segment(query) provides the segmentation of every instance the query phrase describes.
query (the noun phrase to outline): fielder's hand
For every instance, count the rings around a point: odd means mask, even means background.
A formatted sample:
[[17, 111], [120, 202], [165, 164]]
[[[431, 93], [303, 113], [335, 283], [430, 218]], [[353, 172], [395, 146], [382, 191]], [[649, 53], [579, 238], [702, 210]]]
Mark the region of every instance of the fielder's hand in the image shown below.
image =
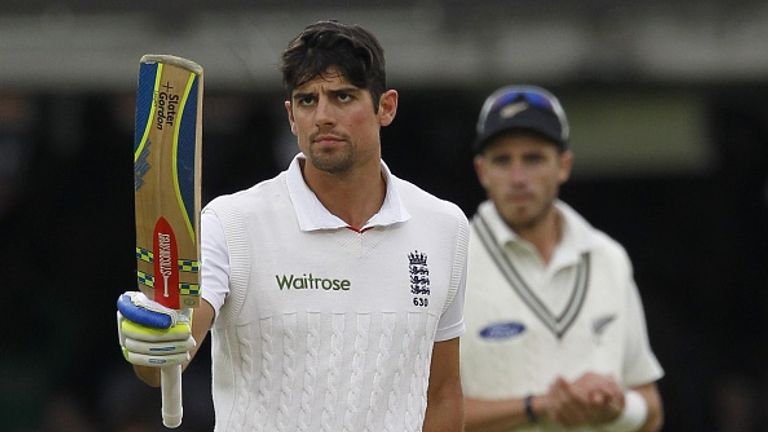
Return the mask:
[[124, 356], [128, 362], [138, 366], [162, 367], [181, 364], [190, 360], [190, 351], [197, 345], [191, 334], [191, 311], [187, 314], [183, 312], [167, 308], [149, 299], [141, 292], [130, 291], [121, 295], [117, 301], [117, 321], [119, 340]]
[[588, 372], [574, 381], [568, 381], [561, 377], [556, 378], [551, 385], [546, 395], [548, 402], [548, 417], [561, 425], [568, 427], [577, 427], [587, 425], [597, 426], [614, 420], [621, 414], [624, 404], [624, 395], [622, 389], [611, 376]]

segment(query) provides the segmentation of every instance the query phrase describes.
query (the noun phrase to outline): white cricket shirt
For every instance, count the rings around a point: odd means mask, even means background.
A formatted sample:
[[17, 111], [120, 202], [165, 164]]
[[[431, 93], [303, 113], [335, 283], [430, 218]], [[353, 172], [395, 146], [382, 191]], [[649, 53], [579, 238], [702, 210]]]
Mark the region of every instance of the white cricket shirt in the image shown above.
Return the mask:
[[[534, 246], [516, 235], [504, 222], [489, 200], [480, 205], [471, 223], [465, 310], [466, 333], [461, 341], [461, 368], [463, 391], [467, 397], [493, 400], [522, 397], [529, 393], [545, 393], [557, 374], [573, 381], [587, 371], [613, 375], [622, 386], [630, 387], [657, 381], [664, 373], [649, 346], [642, 304], [633, 278], [631, 263], [624, 249], [608, 236], [592, 227], [570, 207], [558, 201], [556, 207], [563, 217], [563, 235], [549, 264], [545, 266]], [[546, 424], [538, 424], [522, 430], [550, 431], [559, 429]]]
[[216, 430], [313, 431], [420, 431], [423, 423], [433, 342], [456, 338], [463, 333], [463, 311], [468, 223], [461, 210], [392, 175], [382, 161], [387, 193], [382, 207], [359, 232], [348, 228], [344, 222], [327, 211], [303, 181], [298, 155], [284, 173], [244, 191], [214, 199], [203, 212], [203, 296], [217, 311], [212, 333], [213, 380]]

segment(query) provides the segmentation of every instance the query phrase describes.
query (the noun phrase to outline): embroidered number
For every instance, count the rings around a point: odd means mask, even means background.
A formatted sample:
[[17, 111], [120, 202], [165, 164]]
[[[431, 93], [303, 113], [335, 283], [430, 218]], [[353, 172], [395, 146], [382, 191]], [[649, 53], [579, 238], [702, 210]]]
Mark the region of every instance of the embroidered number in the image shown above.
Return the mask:
[[423, 307], [427, 307], [429, 302], [429, 298], [415, 297], [414, 296], [413, 301], [414, 306]]

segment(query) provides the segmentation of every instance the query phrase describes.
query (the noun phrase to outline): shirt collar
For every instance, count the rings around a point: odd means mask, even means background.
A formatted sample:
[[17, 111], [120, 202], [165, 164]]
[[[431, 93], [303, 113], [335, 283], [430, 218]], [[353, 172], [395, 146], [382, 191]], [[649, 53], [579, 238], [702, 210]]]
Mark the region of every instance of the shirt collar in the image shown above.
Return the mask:
[[487, 224], [494, 237], [501, 246], [515, 242], [520, 240], [519, 236], [504, 222], [492, 201], [488, 200], [481, 203], [477, 212]]
[[591, 250], [595, 247], [594, 238], [595, 229], [580, 215], [572, 208], [562, 201], [556, 201], [556, 206], [563, 218], [563, 223], [562, 227], [563, 231], [561, 240], [553, 260], [553, 266], [557, 266], [558, 261], [562, 262], [562, 265], [577, 261], [582, 254]]
[[[594, 229], [587, 221], [568, 205], [557, 199], [554, 204], [563, 218], [562, 230], [563, 229], [562, 237], [557, 247], [556, 253], [567, 260], [578, 257], [581, 253], [591, 250], [594, 246], [592, 233]], [[504, 221], [491, 201], [487, 200], [479, 205], [478, 212], [486, 222], [489, 228], [500, 245], [504, 246], [508, 244], [526, 244], [526, 249], [535, 250], [528, 242], [517, 235]]]
[[[286, 172], [286, 179], [289, 196], [292, 202], [301, 231], [308, 231], [344, 228], [349, 227], [345, 222], [325, 208], [314, 193], [308, 186], [304, 180], [301, 168], [301, 161], [307, 158], [300, 152], [292, 160]], [[365, 230], [377, 226], [385, 226], [406, 221], [411, 218], [401, 199], [396, 184], [396, 179], [382, 159], [381, 168], [387, 187], [385, 198], [379, 211], [371, 217], [361, 230]]]

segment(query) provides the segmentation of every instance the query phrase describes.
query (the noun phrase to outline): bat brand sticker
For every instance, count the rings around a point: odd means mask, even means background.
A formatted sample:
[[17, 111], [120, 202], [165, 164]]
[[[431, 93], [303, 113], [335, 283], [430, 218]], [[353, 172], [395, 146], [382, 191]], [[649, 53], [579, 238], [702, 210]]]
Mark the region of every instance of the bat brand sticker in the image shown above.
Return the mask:
[[179, 309], [179, 277], [177, 264], [178, 256], [176, 238], [170, 225], [165, 218], [160, 217], [155, 225], [153, 245], [153, 250], [155, 258], [154, 262], [155, 282], [155, 300], [167, 307]]
[[178, 105], [180, 100], [180, 96], [171, 92], [173, 88], [168, 81], [160, 88], [165, 91], [158, 92], [156, 100], [157, 109], [156, 118], [156, 128], [159, 130], [163, 130], [164, 125], [166, 124], [172, 127], [174, 125], [175, 119], [178, 113]]

